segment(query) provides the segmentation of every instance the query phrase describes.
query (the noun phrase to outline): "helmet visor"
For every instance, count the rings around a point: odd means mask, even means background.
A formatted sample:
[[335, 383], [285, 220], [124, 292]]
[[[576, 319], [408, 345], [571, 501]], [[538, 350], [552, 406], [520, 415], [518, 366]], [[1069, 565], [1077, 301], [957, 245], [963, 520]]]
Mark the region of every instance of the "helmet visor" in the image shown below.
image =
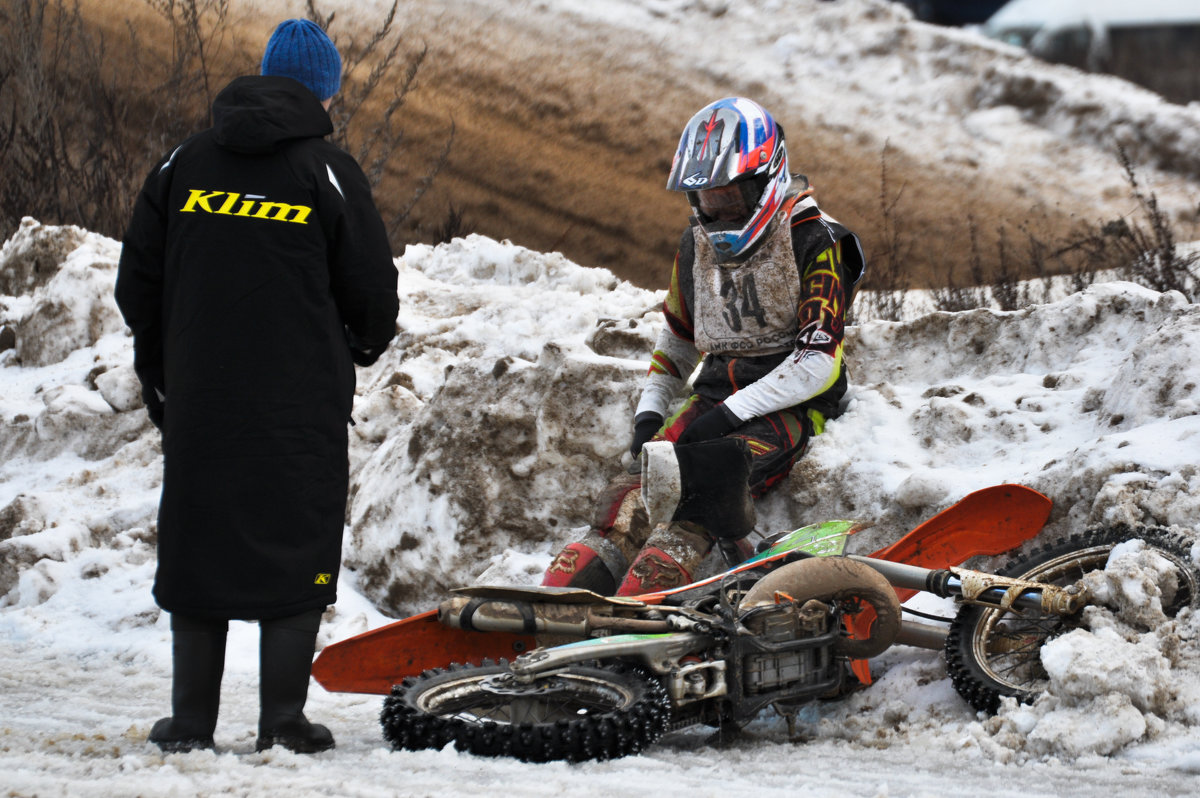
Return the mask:
[[749, 218], [753, 205], [748, 203], [740, 184], [732, 184], [695, 192], [697, 206], [704, 216], [714, 221], [743, 223]]
[[703, 222], [724, 225], [728, 223], [740, 228], [747, 223], [753, 214], [761, 196], [768, 177], [764, 175], [740, 180], [731, 184], [687, 193], [690, 202]]

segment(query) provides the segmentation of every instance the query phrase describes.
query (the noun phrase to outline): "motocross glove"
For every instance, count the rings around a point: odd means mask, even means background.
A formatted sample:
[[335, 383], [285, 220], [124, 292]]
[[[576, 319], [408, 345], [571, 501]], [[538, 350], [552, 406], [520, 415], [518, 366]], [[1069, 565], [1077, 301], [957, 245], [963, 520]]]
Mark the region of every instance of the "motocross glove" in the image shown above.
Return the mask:
[[676, 442], [680, 445], [702, 442], [722, 437], [730, 432], [743, 422], [721, 403], [697, 418], [687, 426]]
[[635, 459], [639, 457], [644, 444], [650, 440], [658, 431], [662, 427], [664, 420], [661, 415], [651, 412], [644, 412], [635, 417], [633, 435], [630, 452]]

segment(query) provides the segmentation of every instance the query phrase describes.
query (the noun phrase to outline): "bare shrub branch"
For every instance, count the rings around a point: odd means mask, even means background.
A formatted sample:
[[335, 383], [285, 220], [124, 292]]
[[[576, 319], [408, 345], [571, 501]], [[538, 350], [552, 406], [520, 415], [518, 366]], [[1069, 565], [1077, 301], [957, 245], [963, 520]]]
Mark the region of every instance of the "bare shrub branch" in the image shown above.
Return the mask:
[[[388, 173], [396, 169], [396, 158], [402, 151], [405, 133], [399, 123], [401, 112], [409, 95], [415, 88], [418, 75], [428, 53], [427, 44], [411, 54], [404, 54], [402, 32], [395, 24], [399, 0], [394, 0], [381, 22], [362, 41], [350, 34], [344, 44], [331, 33], [343, 56], [343, 89], [334, 100], [330, 112], [335, 128], [332, 140], [354, 155], [363, 168], [371, 185], [376, 188]], [[418, 177], [410, 199], [399, 207], [382, 209], [386, 225], [394, 246], [399, 246], [398, 231], [448, 161], [454, 138], [454, 125], [451, 119], [443, 149], [424, 174]], [[307, 17], [327, 30], [332, 24], [337, 12], [323, 13], [315, 0], [306, 0]], [[360, 124], [354, 124], [360, 116], [364, 121]]]
[[446, 243], [465, 236], [472, 232], [472, 226], [466, 217], [465, 211], [451, 203], [448, 207], [446, 216], [434, 232], [434, 244]]
[[0, 44], [0, 162], [5, 180], [0, 181], [0, 234], [7, 237], [26, 214], [48, 220], [84, 224], [110, 234], [120, 228], [139, 177], [132, 176], [128, 166], [133, 157], [128, 136], [111, 135], [128, 124], [127, 108], [116, 87], [103, 71], [108, 49], [103, 37], [92, 34], [84, 23], [77, 4], [47, 0], [0, 0], [0, 22], [5, 40]]
[[1098, 274], [1112, 273], [1156, 291], [1178, 291], [1191, 301], [1198, 299], [1200, 252], [1185, 254], [1180, 251], [1172, 224], [1159, 205], [1155, 194], [1142, 188], [1131, 160], [1124, 148], [1118, 148], [1118, 156], [1126, 175], [1140, 218], [1122, 217], [1098, 224], [1085, 226], [1054, 254], [1061, 258], [1075, 258], [1082, 266], [1073, 272], [1073, 287], [1079, 290], [1094, 282]]
[[164, 116], [181, 126], [179, 136], [211, 124], [211, 101], [223, 80], [245, 70], [248, 63], [231, 70], [228, 59], [218, 67], [217, 53], [222, 52], [229, 33], [229, 0], [144, 0], [167, 23], [171, 39], [171, 47], [167, 64], [159, 66], [158, 72], [165, 74], [165, 81], [157, 93], [163, 101]]
[[1000, 310], [1009, 311], [1017, 310], [1025, 304], [1020, 285], [1020, 278], [1013, 268], [1008, 253], [1007, 232], [1003, 226], [999, 228], [997, 246], [998, 262], [997, 271], [993, 274], [990, 284], [991, 297]]
[[896, 211], [904, 192], [903, 184], [893, 197], [889, 183], [888, 164], [888, 144], [886, 141], [880, 156], [880, 191], [879, 198], [883, 227], [881, 239], [884, 243], [884, 250], [872, 259], [871, 266], [864, 279], [864, 288], [868, 291], [863, 297], [865, 314], [872, 318], [895, 321], [901, 320], [903, 315], [909, 281], [905, 268], [913, 248], [912, 240], [898, 222]]
[[[23, 216], [34, 216], [48, 223], [76, 224], [112, 237], [121, 237], [135, 196], [147, 171], [170, 147], [211, 124], [211, 104], [216, 92], [235, 75], [258, 73], [256, 57], [237, 45], [229, 0], [143, 0], [163, 23], [165, 35], [152, 41], [129, 20], [117, 46], [120, 58], [113, 58], [114, 48], [84, 17], [77, 0], [0, 0], [0, 175], [0, 240], [9, 237]], [[428, 50], [405, 53], [396, 23], [397, 2], [361, 42], [353, 40], [344, 48], [345, 90], [330, 111], [336, 127], [334, 141], [356, 155], [374, 185], [408, 174], [397, 166], [405, 136], [399, 123], [405, 99], [413, 89]], [[443, 152], [414, 182], [410, 197], [395, 207], [380, 206], [396, 246], [396, 232], [447, 162], [454, 134], [451, 121]], [[308, 14], [325, 28], [334, 22], [334, 13], [321, 14], [312, 0]]]
[[946, 277], [945, 286], [933, 289], [932, 295], [935, 308], [944, 311], [955, 312], [990, 306], [990, 301], [987, 290], [984, 286], [986, 282], [983, 265], [982, 253], [979, 241], [979, 229], [973, 215], [968, 214], [969, 254], [967, 261], [968, 265], [968, 273], [966, 281], [960, 285], [952, 270]]

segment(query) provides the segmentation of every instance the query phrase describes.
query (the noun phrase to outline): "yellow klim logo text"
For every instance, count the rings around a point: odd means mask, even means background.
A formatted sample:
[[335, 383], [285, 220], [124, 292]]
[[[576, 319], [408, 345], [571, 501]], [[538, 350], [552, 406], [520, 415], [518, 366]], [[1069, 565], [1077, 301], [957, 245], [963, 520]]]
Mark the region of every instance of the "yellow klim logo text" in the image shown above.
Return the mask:
[[322, 585], [329, 584], [331, 581], [332, 574], [328, 573], [318, 573], [314, 580], [314, 584]]
[[188, 197], [180, 212], [191, 213], [200, 212], [214, 214], [306, 224], [312, 209], [307, 206], [276, 202], [267, 202], [265, 195], [241, 194], [236, 192], [210, 191], [190, 189]]

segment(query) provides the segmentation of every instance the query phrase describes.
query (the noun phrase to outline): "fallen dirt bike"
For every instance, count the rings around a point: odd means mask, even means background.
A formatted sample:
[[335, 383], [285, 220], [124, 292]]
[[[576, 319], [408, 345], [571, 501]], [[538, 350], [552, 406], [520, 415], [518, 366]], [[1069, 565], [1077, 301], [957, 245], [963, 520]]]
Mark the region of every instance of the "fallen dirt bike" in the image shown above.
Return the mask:
[[[1137, 538], [1163, 558], [1176, 575], [1174, 594], [1163, 596], [1168, 615], [1200, 602], [1200, 574], [1189, 553], [1191, 542], [1168, 530], [1156, 528], [1094, 530], [1017, 558], [993, 574], [956, 567], [971, 556], [1004, 554], [1036, 536], [1049, 515], [1050, 499], [1021, 485], [1002, 485], [974, 493], [871, 556], [844, 555], [847, 538], [861, 527], [853, 521], [831, 521], [784, 534], [752, 558], [723, 573], [680, 589], [630, 598], [613, 598], [573, 589], [529, 587], [474, 587], [462, 589], [436, 609], [327, 647], [314, 664], [314, 677], [329, 690], [386, 694], [381, 720], [385, 737], [396, 749], [440, 748], [448, 744], [477, 755], [509, 756], [528, 761], [607, 759], [637, 753], [670, 731], [696, 724], [739, 727], [770, 706], [790, 721], [805, 704], [872, 681], [866, 660], [898, 644], [945, 650], [949, 674], [960, 695], [977, 710], [994, 712], [1003, 696], [1029, 701], [1043, 690], [1047, 677], [1038, 657], [1043, 643], [1079, 625], [1081, 610], [1093, 600], [1081, 579], [1087, 572], [1103, 569], [1114, 545]], [[901, 602], [921, 591], [957, 599], [961, 608], [948, 626], [902, 618]]]

